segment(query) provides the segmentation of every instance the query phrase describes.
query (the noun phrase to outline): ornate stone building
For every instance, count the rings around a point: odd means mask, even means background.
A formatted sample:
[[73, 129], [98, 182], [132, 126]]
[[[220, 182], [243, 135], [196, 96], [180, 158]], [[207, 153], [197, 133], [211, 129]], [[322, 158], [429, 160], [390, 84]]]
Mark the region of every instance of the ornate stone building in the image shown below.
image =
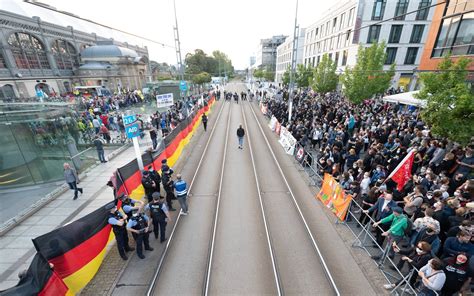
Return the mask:
[[121, 42], [77, 30], [71, 26], [65, 27], [44, 21], [37, 17], [27, 17], [0, 9], [0, 101], [13, 99], [34, 97], [39, 89], [43, 90], [47, 94], [56, 94], [71, 93], [75, 85], [103, 85], [113, 91], [119, 86], [132, 89], [143, 87], [150, 76], [149, 69], [148, 48], [129, 45], [125, 42]]

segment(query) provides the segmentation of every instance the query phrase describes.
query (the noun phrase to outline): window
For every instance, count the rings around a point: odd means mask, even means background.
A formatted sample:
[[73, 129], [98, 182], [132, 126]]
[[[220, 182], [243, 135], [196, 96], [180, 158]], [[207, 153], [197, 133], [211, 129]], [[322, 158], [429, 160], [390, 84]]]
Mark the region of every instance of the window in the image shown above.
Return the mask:
[[390, 65], [394, 63], [396, 58], [397, 50], [399, 48], [393, 47], [387, 47], [386, 52], [386, 56], [385, 65]]
[[403, 25], [392, 25], [389, 37], [388, 43], [399, 43], [400, 41], [401, 36], [403, 27]]
[[[318, 56], [317, 59], [317, 64], [315, 65], [319, 65], [321, 56]], [[313, 65], [314, 67], [314, 62]]]
[[330, 31], [330, 21], [327, 21], [326, 26], [326, 35], [329, 35]]
[[340, 21], [339, 30], [341, 30], [343, 28], [345, 19], [345, 13], [342, 13], [340, 17]]
[[57, 67], [60, 69], [72, 69], [79, 64], [78, 59], [77, 51], [72, 44], [64, 40], [55, 40], [51, 49], [56, 61]]
[[407, 53], [406, 55], [404, 64], [409, 65], [415, 64], [416, 59], [418, 51], [418, 47], [411, 47], [407, 49]]
[[440, 57], [446, 55], [449, 51], [453, 55], [474, 55], [474, 11], [460, 15], [458, 15], [444, 19], [442, 23], [439, 35], [438, 35], [432, 55], [434, 57]]
[[8, 84], [5, 85], [1, 87], [0, 88], [0, 99], [4, 101], [10, 101], [15, 98], [16, 98], [16, 96], [12, 85]]
[[367, 43], [377, 43], [379, 38], [380, 33], [381, 25], [371, 25], [369, 28], [369, 32], [367, 40]]
[[396, 7], [394, 18], [394, 20], [403, 20], [405, 19], [405, 15], [407, 11], [408, 5], [408, 0], [399, 0]]
[[373, 8], [372, 16], [372, 20], [382, 20], [383, 18], [386, 2], [386, 0], [375, 0]]
[[17, 32], [10, 35], [8, 39], [8, 44], [10, 45], [13, 56], [16, 64], [18, 68], [23, 69], [50, 69], [50, 67], [43, 44], [35, 37], [31, 35], [24, 33]]
[[6, 64], [5, 60], [2, 54], [0, 52], [0, 68], [5, 69], [3, 68], [7, 68], [6, 65]]
[[332, 32], [334, 32], [336, 28], [337, 22], [337, 17], [333, 19], [333, 25]]
[[318, 28], [316, 28], [315, 31], [315, 38], [316, 38], [319, 32]]
[[345, 66], [347, 64], [348, 52], [349, 51], [345, 50], [344, 49], [341, 63], [341, 66]]
[[351, 8], [350, 12], [349, 13], [348, 21], [347, 26], [353, 25], [352, 24], [354, 17], [355, 8]]
[[421, 43], [422, 38], [424, 30], [425, 25], [414, 25], [410, 39], [410, 43]]
[[425, 8], [428, 7], [431, 5], [431, 0], [421, 0], [418, 7], [418, 11], [416, 15], [416, 20], [426, 20], [428, 16], [429, 12], [429, 8]]
[[346, 32], [345, 39], [345, 45], [346, 47], [349, 46], [350, 42], [350, 36], [351, 32], [350, 30]]
[[338, 66], [339, 58], [339, 52], [336, 52], [335, 55], [335, 62], [336, 66]]

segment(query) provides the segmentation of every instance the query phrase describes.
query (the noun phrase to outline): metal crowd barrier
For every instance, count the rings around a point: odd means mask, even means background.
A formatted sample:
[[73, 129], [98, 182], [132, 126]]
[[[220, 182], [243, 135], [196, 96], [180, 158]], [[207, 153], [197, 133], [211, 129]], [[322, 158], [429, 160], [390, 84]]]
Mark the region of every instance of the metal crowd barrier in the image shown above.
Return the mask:
[[[412, 294], [417, 295], [418, 292], [409, 282], [414, 273], [418, 273], [419, 270], [414, 267], [407, 273], [398, 269], [394, 259], [401, 256], [396, 254], [393, 260], [388, 256], [392, 243], [389, 237], [384, 238], [386, 242], [385, 246], [381, 246], [377, 243], [376, 238], [371, 232], [377, 228], [371, 227], [375, 221], [370, 215], [367, 215], [368, 222], [364, 225], [359, 221], [360, 215], [365, 215], [361, 206], [357, 201], [353, 199], [349, 207], [345, 220], [341, 222], [338, 219], [335, 223], [345, 225], [349, 229], [355, 238], [352, 247], [362, 249], [370, 256], [378, 255], [381, 259], [373, 260], [389, 284], [394, 284], [395, 286], [390, 292], [391, 295], [407, 295]], [[322, 171], [322, 167], [317, 161], [317, 155], [314, 156], [303, 148], [305, 154], [300, 161], [296, 156], [302, 144], [297, 143], [294, 150], [295, 158], [300, 167], [300, 171], [304, 171], [307, 175], [310, 181], [310, 186], [321, 187], [323, 178], [319, 172]], [[307, 158], [308, 156], [314, 158], [310, 163]], [[379, 225], [377, 227], [379, 231], [384, 231]], [[407, 262], [405, 266], [410, 265]], [[440, 294], [435, 292], [436, 296]]]

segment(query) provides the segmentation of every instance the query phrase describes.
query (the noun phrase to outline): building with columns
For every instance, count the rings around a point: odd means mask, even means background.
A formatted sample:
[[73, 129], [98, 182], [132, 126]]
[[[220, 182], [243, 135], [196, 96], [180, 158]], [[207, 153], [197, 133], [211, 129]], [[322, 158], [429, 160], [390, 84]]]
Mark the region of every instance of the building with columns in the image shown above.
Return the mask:
[[[0, 9], [0, 101], [9, 101], [19, 98], [29, 98], [34, 97], [39, 89], [48, 95], [72, 93], [74, 86], [85, 85], [98, 85], [106, 87], [113, 91], [120, 87], [134, 89], [143, 87], [150, 77], [149, 61], [147, 48], [135, 46], [119, 41], [78, 30], [71, 26], [64, 27], [53, 23], [44, 21], [38, 16], [29, 17]], [[19, 5], [29, 5], [21, 3]]]

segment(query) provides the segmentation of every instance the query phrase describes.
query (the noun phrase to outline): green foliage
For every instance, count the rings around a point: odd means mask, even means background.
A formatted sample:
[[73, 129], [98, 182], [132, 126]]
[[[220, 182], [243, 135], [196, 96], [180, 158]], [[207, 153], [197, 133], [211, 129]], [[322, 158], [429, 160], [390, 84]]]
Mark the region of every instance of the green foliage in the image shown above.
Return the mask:
[[311, 86], [317, 92], [321, 93], [325, 93], [330, 92], [336, 90], [337, 85], [339, 77], [336, 73], [337, 64], [331, 59], [327, 53], [323, 55], [321, 60], [317, 67], [313, 69], [313, 74]]
[[196, 84], [200, 85], [202, 84], [211, 82], [211, 76], [209, 73], [205, 72], [201, 72], [201, 73], [194, 75], [192, 79], [193, 83]]
[[253, 73], [253, 76], [256, 78], [264, 78], [265, 72], [264, 74], [264, 70], [260, 69], [256, 69]]
[[474, 135], [474, 95], [466, 83], [467, 70], [470, 60], [463, 57], [454, 63], [448, 56], [438, 65], [439, 72], [432, 72], [422, 73], [420, 76], [423, 86], [416, 97], [426, 101], [427, 105], [422, 112], [422, 119], [431, 126], [432, 133], [462, 144], [466, 144], [470, 142], [470, 138]]
[[305, 88], [309, 86], [311, 81], [313, 77], [313, 70], [311, 66], [306, 67], [302, 64], [298, 64], [297, 67], [295, 75], [295, 81], [299, 88]]
[[275, 72], [266, 70], [264, 72], [264, 76], [265, 80], [269, 81], [273, 81], [275, 77]]
[[289, 65], [284, 73], [282, 78], [282, 82], [284, 86], [289, 86], [290, 80], [290, 73], [291, 69]]
[[193, 79], [194, 75], [204, 72], [210, 73], [210, 75], [215, 76], [227, 74], [228, 76], [232, 76], [234, 71], [234, 67], [232, 65], [232, 61], [228, 58], [226, 54], [222, 52], [217, 50], [213, 52], [211, 56], [208, 56], [204, 51], [200, 49], [196, 49], [193, 54], [189, 53], [186, 55], [185, 60], [186, 67], [185, 72], [188, 78]]
[[356, 65], [351, 69], [347, 66], [345, 73], [342, 77], [342, 82], [344, 86], [344, 93], [352, 102], [358, 104], [372, 97], [373, 95], [382, 93], [389, 88], [391, 80], [394, 74], [395, 65], [391, 65], [390, 70], [386, 71], [383, 70], [384, 63], [386, 59], [385, 46], [385, 42], [379, 44], [375, 42], [372, 46], [368, 47], [359, 46]]

